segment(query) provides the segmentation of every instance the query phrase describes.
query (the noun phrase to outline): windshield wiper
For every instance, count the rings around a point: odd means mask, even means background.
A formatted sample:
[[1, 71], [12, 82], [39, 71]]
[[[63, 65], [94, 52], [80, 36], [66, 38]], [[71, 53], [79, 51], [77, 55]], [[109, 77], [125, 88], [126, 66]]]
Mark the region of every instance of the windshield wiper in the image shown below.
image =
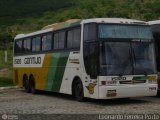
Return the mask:
[[143, 70], [146, 77], [148, 75], [147, 71], [143, 68]]
[[132, 70], [132, 74], [134, 71], [134, 66], [133, 62], [134, 64], [134, 59], [132, 53], [132, 46], [129, 50], [130, 62], [131, 62]]
[[[129, 50], [129, 59], [126, 60], [130, 61], [129, 65], [130, 63], [132, 67], [132, 72], [134, 69], [133, 61], [132, 57], [131, 48]], [[128, 61], [127, 64], [123, 65], [125, 66], [124, 69], [118, 76], [121, 77], [123, 76], [125, 72], [127, 67], [128, 67]]]
[[132, 47], [133, 56], [133, 60], [136, 67], [137, 61], [137, 59], [136, 58], [134, 49]]

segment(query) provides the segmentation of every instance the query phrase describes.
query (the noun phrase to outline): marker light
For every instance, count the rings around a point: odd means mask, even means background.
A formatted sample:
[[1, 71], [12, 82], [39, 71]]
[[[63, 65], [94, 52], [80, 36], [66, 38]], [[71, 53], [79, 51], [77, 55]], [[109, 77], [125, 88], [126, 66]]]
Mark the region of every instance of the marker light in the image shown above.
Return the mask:
[[101, 81], [101, 85], [106, 85], [106, 81]]

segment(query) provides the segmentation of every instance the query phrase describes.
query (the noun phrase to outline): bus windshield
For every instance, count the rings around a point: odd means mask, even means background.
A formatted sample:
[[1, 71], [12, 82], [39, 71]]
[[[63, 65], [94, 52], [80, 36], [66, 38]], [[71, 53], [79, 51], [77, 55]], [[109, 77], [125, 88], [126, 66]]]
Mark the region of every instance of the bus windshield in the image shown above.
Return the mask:
[[[152, 41], [151, 43], [152, 35], [150, 29], [150, 27], [146, 26], [137, 26], [117, 25], [109, 25], [101, 24], [100, 23], [98, 32], [99, 30], [100, 48], [100, 75], [120, 75], [118, 76], [124, 75], [128, 75], [133, 74], [137, 75], [144, 74], [151, 74], [156, 73], [155, 63], [154, 54], [154, 45]], [[114, 42], [112, 41], [107, 41], [110, 39], [114, 40]]]
[[98, 29], [99, 27], [99, 38], [125, 38], [130, 39], [128, 38], [135, 39], [153, 39], [152, 36], [152, 34], [149, 26], [139, 25], [140, 26], [136, 25], [124, 25], [114, 24], [116, 25], [112, 24], [114, 25], [110, 24], [99, 24]]
[[155, 69], [154, 56], [153, 43], [138, 43], [120, 42], [103, 42], [101, 47], [100, 58], [100, 74], [103, 75], [119, 75], [142, 74], [152, 74], [156, 72]]

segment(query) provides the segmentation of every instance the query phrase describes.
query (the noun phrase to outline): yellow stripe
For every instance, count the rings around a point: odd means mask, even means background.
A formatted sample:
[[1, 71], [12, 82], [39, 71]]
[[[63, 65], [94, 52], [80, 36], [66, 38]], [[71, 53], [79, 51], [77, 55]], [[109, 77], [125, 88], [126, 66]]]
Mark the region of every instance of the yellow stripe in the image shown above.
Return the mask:
[[52, 54], [46, 54], [44, 59], [43, 66], [41, 71], [43, 72], [41, 73], [43, 77], [41, 81], [41, 86], [40, 84], [38, 89], [43, 90], [45, 90], [45, 88], [47, 80], [48, 73], [50, 65]]
[[[16, 69], [18, 73], [17, 83], [16, 84], [21, 87], [22, 87], [23, 83], [22, 80], [23, 82], [23, 75], [26, 74], [27, 74], [28, 78], [32, 73], [33, 75], [34, 76], [36, 85], [35, 88], [39, 90], [45, 90], [46, 80], [47, 82], [47, 77], [48, 73], [51, 60], [52, 54], [46, 54], [44, 58], [44, 59], [43, 63], [42, 68], [28, 68], [30, 67], [26, 68], [14, 68], [14, 74]], [[15, 78], [15, 73], [14, 76], [14, 82], [16, 81]]]

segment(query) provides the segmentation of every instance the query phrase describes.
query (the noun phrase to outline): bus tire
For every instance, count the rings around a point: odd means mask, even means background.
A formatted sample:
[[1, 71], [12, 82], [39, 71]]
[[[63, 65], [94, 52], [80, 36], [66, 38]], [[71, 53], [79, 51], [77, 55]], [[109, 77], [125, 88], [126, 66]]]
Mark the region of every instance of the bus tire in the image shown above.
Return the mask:
[[81, 102], [84, 101], [84, 92], [82, 83], [80, 79], [77, 79], [74, 85], [74, 95], [76, 99], [76, 100]]
[[28, 78], [27, 76], [24, 76], [23, 80], [23, 84], [25, 85], [23, 85], [26, 92], [28, 93], [32, 92], [31, 91]]
[[31, 75], [29, 82], [30, 80], [30, 86], [31, 92], [32, 94], [36, 94], [35, 83], [34, 77], [32, 76]]

